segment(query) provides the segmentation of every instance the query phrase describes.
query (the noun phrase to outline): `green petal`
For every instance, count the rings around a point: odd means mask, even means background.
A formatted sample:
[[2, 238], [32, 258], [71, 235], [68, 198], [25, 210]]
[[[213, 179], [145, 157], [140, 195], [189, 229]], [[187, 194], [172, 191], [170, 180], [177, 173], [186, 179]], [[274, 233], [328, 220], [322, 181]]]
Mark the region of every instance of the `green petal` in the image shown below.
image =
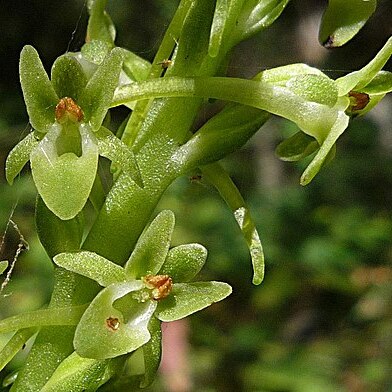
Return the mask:
[[330, 48], [341, 46], [347, 42], [356, 35], [376, 9], [377, 4], [377, 0], [329, 0], [328, 6], [323, 16], [319, 34], [319, 40], [325, 47]]
[[392, 38], [391, 36], [383, 47], [377, 54], [372, 61], [369, 62], [366, 66], [359, 70], [351, 73], [340, 78], [336, 80], [339, 92], [339, 97], [347, 94], [352, 90], [356, 91], [360, 91], [372, 81], [390, 58], [392, 54]]
[[161, 323], [158, 319], [153, 316], [148, 324], [148, 328], [151, 335], [150, 339], [147, 343], [142, 346], [144, 357], [145, 372], [142, 380], [140, 383], [140, 388], [145, 388], [152, 384], [155, 380], [156, 374], [160, 365], [161, 358], [162, 344], [162, 340]]
[[121, 168], [125, 173], [129, 174], [134, 181], [141, 187], [143, 187], [143, 183], [139, 167], [136, 160], [135, 156], [130, 148], [118, 138], [110, 131], [102, 126], [95, 135], [98, 143], [99, 155], [103, 156], [111, 160], [115, 166]]
[[[83, 315], [78, 325], [75, 333], [74, 344], [77, 353], [83, 357], [99, 359], [111, 358], [131, 352], [148, 342], [150, 338], [150, 334], [148, 330], [148, 323], [156, 307], [156, 301], [139, 302], [130, 297], [125, 298], [126, 302], [127, 314], [123, 313], [114, 307], [114, 302], [132, 292], [142, 289], [144, 284], [140, 281], [133, 281], [131, 282], [115, 283], [105, 288], [97, 295]], [[114, 324], [110, 322], [116, 320]]]
[[89, 196], [96, 174], [98, 162], [98, 149], [94, 136], [87, 126], [82, 124], [79, 128], [82, 140], [82, 155], [79, 157], [72, 152], [68, 152], [59, 156], [57, 152], [56, 145], [57, 140], [61, 132], [61, 126], [58, 124], [54, 124], [50, 131], [33, 151], [31, 155], [31, 163], [33, 178], [39, 193], [49, 209], [61, 219], [65, 220], [73, 218], [82, 210]]
[[316, 140], [312, 137], [300, 131], [279, 144], [275, 151], [277, 155], [281, 160], [286, 161], [296, 161], [300, 160], [316, 151], [319, 146]]
[[347, 127], [349, 122], [349, 117], [343, 112], [345, 111], [340, 111], [336, 121], [328, 135], [322, 144], [319, 150], [316, 155], [306, 169], [302, 175], [300, 181], [301, 185], [306, 185], [311, 182], [311, 181], [320, 170], [337, 140]]
[[116, 373], [120, 372], [124, 362], [120, 359], [112, 360], [98, 360], [80, 357], [75, 351], [65, 359], [57, 368], [49, 380], [41, 390], [41, 392], [59, 392], [82, 391], [96, 391], [100, 386], [104, 384]]
[[167, 257], [159, 273], [160, 274], [168, 275], [172, 278], [174, 282], [187, 282], [191, 280], [196, 276], [203, 266], [207, 257], [207, 249], [199, 244], [185, 244], [173, 248], [169, 250]]
[[125, 273], [123, 268], [101, 256], [93, 252], [85, 251], [78, 252], [69, 252], [56, 255], [53, 259], [56, 264], [68, 270], [87, 277], [94, 280], [100, 284], [100, 285], [105, 287], [113, 283], [125, 281]]
[[121, 49], [115, 48], [107, 55], [105, 59], [95, 72], [88, 82], [81, 96], [79, 104], [84, 112], [84, 121], [89, 122], [93, 130], [96, 131], [100, 128], [113, 97], [114, 91], [118, 84], [123, 59]]
[[75, 57], [67, 54], [59, 57], [53, 64], [51, 72], [51, 82], [59, 98], [68, 97], [73, 98], [77, 103], [81, 94], [87, 83], [87, 78], [80, 64]]
[[59, 100], [38, 55], [37, 51], [31, 46], [25, 46], [22, 50], [20, 58], [20, 80], [24, 98], [31, 125], [37, 130], [41, 132], [47, 132], [55, 120], [55, 108]]
[[232, 289], [227, 283], [211, 281], [211, 282], [180, 283], [173, 285], [173, 289], [170, 296], [159, 302], [156, 313], [156, 317], [161, 321], [168, 322], [178, 320], [207, 307], [214, 303], [222, 300], [232, 293]]
[[173, 212], [168, 210], [164, 210], [154, 219], [150, 225], [140, 237], [131, 256], [125, 266], [127, 276], [133, 278], [140, 278], [149, 274], [157, 274], [166, 259], [170, 244], [175, 222], [175, 218]]
[[8, 261], [6, 260], [2, 261], [0, 261], [0, 276], [8, 267]]
[[36, 132], [31, 132], [21, 141], [12, 149], [7, 158], [6, 163], [6, 179], [11, 186], [15, 178], [30, 159], [30, 155], [33, 150], [39, 143]]

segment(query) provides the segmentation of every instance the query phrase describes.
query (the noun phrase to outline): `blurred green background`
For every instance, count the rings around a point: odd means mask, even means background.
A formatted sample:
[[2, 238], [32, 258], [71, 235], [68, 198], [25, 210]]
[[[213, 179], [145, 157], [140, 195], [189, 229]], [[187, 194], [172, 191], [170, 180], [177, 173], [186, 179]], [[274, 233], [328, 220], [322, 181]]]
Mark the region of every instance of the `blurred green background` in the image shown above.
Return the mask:
[[[392, 100], [388, 97], [368, 117], [355, 120], [339, 142], [336, 158], [305, 189], [299, 186], [299, 176], [306, 164], [281, 163], [274, 155], [274, 149], [280, 140], [296, 131], [290, 122], [274, 118], [241, 150], [223, 162], [250, 205], [261, 235], [266, 255], [266, 277], [261, 287], [252, 286], [249, 254], [231, 214], [211, 186], [202, 179], [182, 178], [175, 181], [158, 207], [174, 209], [177, 219], [174, 243], [199, 242], [209, 248], [209, 257], [201, 278], [228, 281], [234, 288], [233, 296], [190, 318], [189, 351], [190, 386], [180, 389], [160, 378], [150, 391], [205, 391], [332, 392], [392, 391]], [[48, 302], [52, 285], [52, 265], [40, 246], [34, 231], [34, 205], [36, 193], [27, 169], [12, 188], [4, 180], [4, 163], [8, 152], [30, 130], [18, 80], [18, 56], [25, 43], [35, 46], [48, 70], [56, 57], [68, 50], [77, 51], [83, 43], [87, 15], [84, 2], [80, 0], [57, 1], [49, 0], [1, 1], [0, 26], [1, 81], [0, 87], [0, 233], [4, 234], [10, 215], [31, 247], [18, 260], [10, 283], [0, 298], [0, 318], [39, 307]], [[392, 1], [380, 1], [378, 11], [356, 38], [342, 48], [329, 51], [317, 44], [317, 30], [325, 1], [293, 0], [276, 23], [265, 32], [240, 45], [234, 52], [229, 69], [229, 75], [249, 77], [263, 69], [295, 62], [304, 62], [322, 69], [333, 78], [367, 64], [392, 33]], [[178, 1], [109, 0], [109, 11], [118, 29], [118, 43], [151, 61]], [[20, 237], [14, 227], [8, 224], [2, 258], [12, 260]], [[1, 379], [16, 367], [23, 354], [1, 374]], [[391, 61], [385, 69], [392, 70]], [[6, 341], [2, 335], [0, 346]]]

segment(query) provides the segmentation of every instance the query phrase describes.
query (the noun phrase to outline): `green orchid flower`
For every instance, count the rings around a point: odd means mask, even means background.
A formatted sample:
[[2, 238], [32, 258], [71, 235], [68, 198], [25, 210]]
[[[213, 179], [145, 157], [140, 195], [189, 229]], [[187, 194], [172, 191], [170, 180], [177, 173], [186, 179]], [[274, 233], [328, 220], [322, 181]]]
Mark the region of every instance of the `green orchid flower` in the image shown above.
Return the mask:
[[141, 178], [134, 155], [129, 148], [102, 125], [112, 99], [114, 91], [118, 84], [123, 62], [122, 49], [112, 49], [98, 65], [90, 63], [91, 74], [85, 74], [87, 60], [71, 54], [63, 55], [56, 60], [52, 68], [50, 81], [35, 49], [30, 46], [25, 46], [21, 52], [20, 65], [20, 79], [26, 105], [33, 131], [10, 152], [6, 164], [6, 177], [10, 184], [30, 159], [33, 178], [38, 191], [48, 208], [60, 218], [66, 220], [73, 218], [82, 210], [91, 192], [96, 175], [99, 154], [113, 161], [116, 166], [129, 173], [138, 184], [142, 186]]
[[152, 222], [139, 239], [134, 250], [124, 268], [93, 252], [85, 251], [58, 254], [53, 258], [56, 264], [71, 271], [78, 273], [96, 281], [105, 288], [96, 296], [82, 316], [76, 330], [74, 341], [75, 351], [82, 357], [100, 359], [112, 358], [132, 352], [143, 346], [147, 372], [156, 371], [160, 356], [160, 323], [178, 320], [227, 297], [232, 291], [228, 284], [221, 282], [190, 282], [206, 262], [207, 250], [199, 244], [182, 245], [169, 249], [174, 225], [174, 214], [170, 211], [162, 211]]
[[301, 127], [303, 132], [299, 132], [282, 142], [277, 148], [277, 155], [283, 160], [296, 161], [316, 152], [315, 156], [306, 169], [301, 178], [301, 184], [306, 185], [311, 181], [325, 163], [334, 156], [336, 141], [347, 128], [351, 118], [365, 114], [378, 104], [387, 93], [392, 91], [392, 73], [381, 70], [392, 54], [392, 39], [391, 37], [371, 62], [361, 69], [336, 80], [330, 79], [319, 70], [300, 64], [277, 68], [263, 72], [260, 77], [273, 84], [283, 84], [290, 89], [295, 91], [298, 87], [297, 93], [301, 94], [301, 89], [306, 90], [307, 98], [314, 101], [321, 100], [328, 104], [335, 113], [333, 122], [329, 122], [320, 112], [320, 118], [325, 123], [314, 131]]

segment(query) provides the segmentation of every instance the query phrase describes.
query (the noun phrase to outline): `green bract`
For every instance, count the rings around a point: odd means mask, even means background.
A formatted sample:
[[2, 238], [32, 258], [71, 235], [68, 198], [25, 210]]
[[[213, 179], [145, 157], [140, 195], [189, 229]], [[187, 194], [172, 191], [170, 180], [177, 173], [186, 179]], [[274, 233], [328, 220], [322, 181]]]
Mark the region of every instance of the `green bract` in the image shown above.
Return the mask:
[[81, 65], [73, 55], [64, 55], [57, 59], [52, 68], [50, 81], [44, 70], [36, 50], [28, 45], [22, 50], [20, 64], [21, 84], [31, 124], [35, 130], [19, 143], [9, 154], [6, 164], [7, 180], [11, 183], [26, 163], [30, 159], [33, 177], [39, 193], [49, 209], [61, 219], [66, 220], [73, 218], [82, 210], [90, 194], [96, 176], [99, 154], [114, 161], [116, 165], [133, 176], [138, 184], [142, 186], [142, 181], [135, 158], [131, 150], [109, 131], [101, 126], [111, 102], [114, 90], [117, 86], [122, 65], [122, 50], [116, 48], [110, 51], [95, 69], [92, 75], [86, 75]]
[[[140, 237], [130, 258], [123, 268], [94, 253], [85, 251], [58, 254], [54, 258], [55, 263], [62, 267], [95, 280], [105, 288], [96, 296], [83, 315], [77, 327], [74, 342], [76, 352], [83, 357], [99, 359], [113, 358], [134, 351], [151, 340], [151, 330], [158, 341], [150, 342], [156, 346], [159, 341], [159, 322], [154, 321], [153, 314], [159, 321], [172, 321], [180, 319], [223, 299], [231, 293], [231, 287], [226, 283], [214, 282], [179, 283], [190, 281], [199, 271], [206, 260], [207, 252], [205, 248], [198, 244], [183, 245], [169, 249], [174, 223], [174, 214], [170, 211], [162, 211]], [[151, 368], [157, 368], [152, 362], [158, 360], [156, 354], [157, 350], [147, 346], [144, 353]], [[149, 356], [154, 355], [154, 361]]]

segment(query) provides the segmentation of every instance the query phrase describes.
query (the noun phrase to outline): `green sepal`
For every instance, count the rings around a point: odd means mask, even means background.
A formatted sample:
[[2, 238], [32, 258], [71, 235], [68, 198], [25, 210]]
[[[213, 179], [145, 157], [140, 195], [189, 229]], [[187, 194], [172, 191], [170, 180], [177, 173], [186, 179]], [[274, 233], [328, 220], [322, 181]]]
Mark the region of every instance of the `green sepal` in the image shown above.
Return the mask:
[[377, 4], [377, 0], [329, 0], [328, 6], [322, 18], [322, 21], [319, 33], [319, 40], [321, 44], [327, 48], [332, 48], [341, 46], [353, 38], [364, 25], [376, 9]]
[[330, 106], [331, 107], [336, 104], [338, 97], [338, 91], [335, 81], [323, 75], [306, 74], [308, 75], [300, 75], [293, 77], [287, 82], [286, 87], [297, 95], [308, 101]]
[[37, 197], [35, 213], [35, 220], [37, 232], [40, 241], [50, 258], [53, 258], [56, 254], [67, 251], [75, 251], [79, 249], [82, 241], [83, 233], [83, 220], [80, 214], [72, 219], [66, 221], [62, 220], [50, 210], [48, 208], [40, 196], [38, 195]]
[[213, 304], [214, 303], [222, 300], [232, 293], [232, 289], [228, 283], [211, 281], [212, 282], [206, 282], [184, 283], [173, 284], [173, 288], [171, 294], [163, 300], [159, 301], [155, 314], [158, 319], [164, 322], [168, 322], [178, 320], [205, 308]]
[[154, 382], [161, 361], [162, 347], [162, 339], [161, 322], [157, 318], [153, 316], [150, 320], [148, 327], [151, 337], [149, 341], [141, 347], [142, 351], [143, 349], [145, 373], [140, 383], [140, 388], [146, 388]]
[[40, 391], [43, 392], [59, 392], [82, 391], [92, 392], [97, 390], [100, 386], [104, 384], [115, 374], [121, 371], [123, 364], [123, 359], [119, 358], [114, 360], [98, 360], [80, 357], [76, 352], [74, 352], [62, 361], [49, 380]]
[[38, 145], [39, 141], [39, 137], [38, 132], [31, 132], [13, 148], [7, 157], [5, 168], [6, 174], [6, 179], [11, 186], [15, 178], [20, 172], [25, 165], [30, 159], [30, 155], [34, 148]]
[[87, 83], [87, 78], [80, 64], [75, 57], [67, 54], [65, 54], [56, 59], [51, 70], [51, 81], [54, 89], [60, 98], [68, 97], [73, 98], [76, 103], [77, 103], [81, 94]]
[[[76, 329], [74, 341], [74, 346], [77, 353], [81, 356], [88, 358], [102, 359], [111, 358], [131, 352], [148, 342], [150, 338], [150, 334], [148, 330], [148, 323], [156, 308], [156, 302], [149, 300], [145, 302], [139, 301], [131, 296], [124, 297], [128, 294], [139, 290], [144, 287], [142, 281], [133, 281], [129, 282], [114, 283], [101, 291], [94, 299], [83, 315]], [[115, 305], [115, 301], [122, 298], [122, 308], [127, 309], [123, 312], [117, 309]]]
[[138, 240], [136, 245], [130, 257], [125, 266], [126, 274], [128, 278], [139, 278], [151, 274], [156, 275], [161, 268], [166, 258], [170, 244], [175, 222], [175, 218], [173, 212], [169, 210], [164, 210], [153, 220], [148, 228], [142, 234]]
[[374, 59], [361, 69], [353, 72], [340, 78], [336, 79], [337, 84], [339, 92], [339, 97], [347, 94], [351, 91], [360, 91], [372, 81], [387, 62], [392, 54], [392, 37], [390, 37], [386, 43], [377, 54]]
[[77, 215], [83, 208], [87, 200], [94, 182], [98, 164], [98, 147], [93, 134], [87, 125], [81, 124], [79, 127], [81, 138], [81, 143], [82, 153], [79, 157], [72, 152], [68, 152], [58, 155], [56, 143], [62, 131], [62, 126], [55, 123], [47, 134], [33, 151], [30, 159], [33, 178], [38, 191], [48, 208], [61, 219], [66, 220], [71, 219]]
[[383, 95], [388, 93], [392, 91], [392, 72], [384, 71], [380, 71], [371, 81], [371, 82], [361, 89], [361, 92], [367, 93], [369, 95]]
[[326, 76], [323, 72], [318, 69], [303, 63], [296, 63], [265, 70], [256, 75], [253, 79], [277, 85], [279, 85], [284, 87], [289, 80], [295, 77], [305, 75], [311, 75]]
[[59, 100], [38, 55], [37, 51], [32, 46], [26, 45], [21, 52], [19, 69], [20, 75], [20, 80], [30, 122], [33, 128], [41, 132], [47, 132], [55, 119], [55, 108]]
[[204, 177], [216, 188], [231, 210], [242, 233], [248, 247], [251, 258], [253, 270], [253, 284], [257, 285], [261, 283], [264, 277], [264, 273], [265, 265], [263, 248], [254, 222], [249, 209], [238, 189], [225, 170], [217, 163], [205, 166], [201, 168]]
[[263, 71], [252, 79], [269, 83], [275, 86], [279, 86], [287, 88], [297, 95], [309, 101], [331, 106], [335, 104], [338, 98], [338, 90], [334, 81], [326, 76], [324, 73], [317, 69], [301, 63], [297, 63], [270, 69]]
[[88, 23], [87, 31], [86, 42], [93, 40], [100, 40], [108, 43], [113, 46], [116, 34], [116, 31], [113, 23], [111, 19], [105, 10], [107, 0], [88, 0], [88, 10], [90, 15]]
[[125, 281], [126, 276], [123, 268], [101, 256], [93, 252], [87, 251], [81, 251], [79, 252], [70, 252], [57, 254], [53, 259], [56, 264], [68, 270], [87, 277], [94, 280], [102, 286], [106, 287], [113, 283]]
[[142, 81], [147, 79], [150, 73], [151, 69], [151, 63], [132, 52], [123, 48], [121, 48], [124, 58], [123, 68], [128, 77], [133, 80], [138, 81]]
[[131, 176], [134, 181], [141, 187], [144, 186], [139, 167], [137, 163], [136, 158], [131, 149], [110, 131], [102, 126], [95, 134], [98, 143], [99, 155], [107, 158], [112, 161], [116, 168], [121, 168], [121, 170]]
[[234, 42], [239, 42], [249, 37], [266, 28], [274, 22], [280, 15], [288, 4], [290, 0], [266, 0], [262, 1], [258, 0], [245, 0], [239, 17], [236, 26], [234, 33]]
[[207, 258], [207, 249], [203, 246], [199, 244], [187, 244], [183, 245], [180, 245], [169, 250], [165, 261], [158, 274], [168, 275], [172, 278], [174, 282], [187, 282], [191, 280], [196, 276], [203, 266]]
[[111, 103], [115, 88], [117, 87], [123, 59], [122, 52], [120, 48], [114, 48], [106, 57], [102, 63], [97, 69], [93, 75], [89, 80], [81, 95], [79, 104], [83, 110], [84, 114], [84, 121], [89, 123], [94, 131], [97, 131], [101, 126], [107, 111]]
[[312, 137], [300, 131], [292, 136], [286, 139], [278, 145], [275, 152], [280, 159], [284, 161], [289, 161], [291, 162], [300, 160], [311, 154], [317, 150], [319, 146], [316, 140]]
[[98, 40], [92, 40], [83, 45], [81, 49], [81, 53], [84, 58], [88, 61], [96, 65], [100, 65], [104, 60], [106, 56], [111, 52], [112, 46], [108, 43], [104, 41]]
[[6, 260], [2, 260], [4, 261], [0, 261], [0, 275], [4, 273], [3, 272], [8, 268], [8, 261]]

